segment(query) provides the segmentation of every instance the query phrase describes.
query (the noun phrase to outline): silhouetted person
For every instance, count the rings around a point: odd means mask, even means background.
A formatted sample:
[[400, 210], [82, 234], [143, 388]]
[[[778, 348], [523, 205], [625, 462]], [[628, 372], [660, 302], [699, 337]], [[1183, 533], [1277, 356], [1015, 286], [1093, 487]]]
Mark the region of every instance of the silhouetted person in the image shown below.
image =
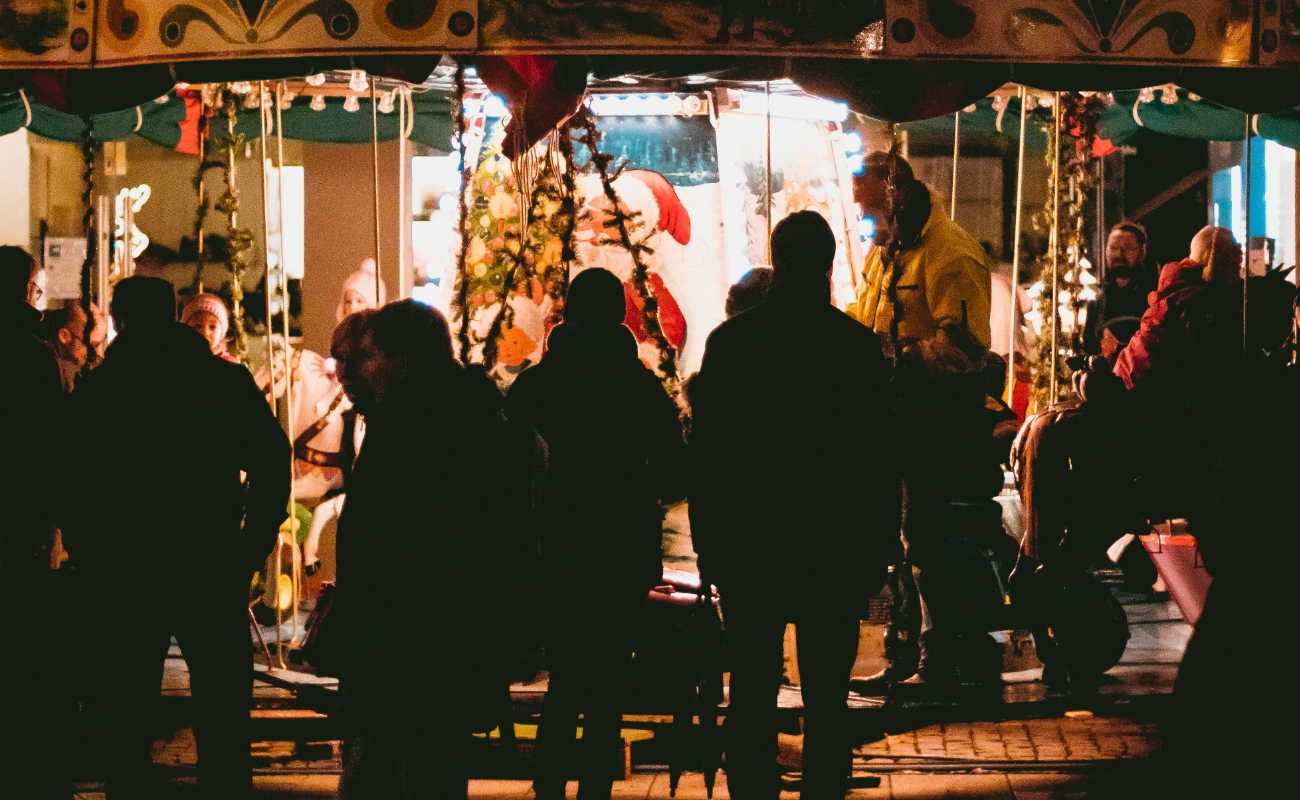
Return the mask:
[[1111, 227], [1107, 238], [1105, 255], [1106, 265], [1104, 280], [1097, 297], [1088, 302], [1083, 341], [1084, 351], [1091, 354], [1103, 354], [1103, 328], [1110, 321], [1118, 317], [1140, 317], [1147, 308], [1147, 296], [1154, 286], [1154, 271], [1147, 263], [1147, 231], [1137, 222], [1123, 221]]
[[730, 29], [737, 16], [742, 17], [742, 31], [735, 36], [738, 41], [749, 42], [754, 39], [754, 19], [758, 0], [721, 0], [719, 29], [716, 35], [707, 40], [711, 43], [718, 44], [728, 44], [731, 39]]
[[[503, 627], [506, 611], [520, 602], [509, 591], [512, 548], [522, 523], [520, 495], [527, 495], [526, 459], [512, 457], [519, 449], [502, 420], [500, 393], [479, 369], [465, 369], [453, 356], [448, 324], [439, 312], [415, 301], [403, 300], [384, 306], [366, 322], [359, 352], [344, 361], [342, 381], [367, 421], [366, 436], [350, 475], [337, 538], [338, 582], [332, 623], [342, 654], [340, 674], [346, 740], [340, 794], [346, 798], [465, 797], [467, 790], [467, 743], [471, 729], [505, 696], [505, 652], [515, 634]], [[406, 679], [430, 689], [395, 697], [395, 683]], [[414, 569], [435, 568], [436, 583], [418, 579]]]
[[195, 331], [176, 322], [172, 286], [161, 278], [129, 277], [116, 284], [110, 311], [120, 333], [108, 349], [102, 366], [82, 379], [72, 398], [76, 420], [101, 420], [94, 438], [110, 469], [85, 481], [77, 497], [69, 497], [65, 538], [86, 579], [98, 625], [91, 669], [103, 677], [98, 699], [103, 715], [108, 795], [115, 798], [151, 797], [149, 770], [154, 708], [171, 636], [178, 640], [189, 668], [201, 787], [210, 797], [232, 798], [246, 795], [251, 789], [248, 720], [252, 691], [251, 653], [247, 603], [250, 575], [260, 567], [286, 515], [289, 486], [289, 444], [245, 367], [214, 358], [206, 341]]
[[22, 645], [13, 647], [0, 659], [0, 719], [4, 734], [0, 742], [0, 766], [7, 785], [20, 786], [30, 798], [69, 797], [71, 790], [60, 744], [70, 705], [63, 676], [59, 671], [66, 659], [56, 648], [60, 638], [54, 624], [30, 624], [29, 611], [37, 607], [57, 618], [64, 595], [49, 570], [54, 528], [54, 498], [49, 488], [60, 482], [51, 477], [66, 466], [53, 458], [62, 426], [60, 374], [53, 354], [38, 337], [41, 314], [35, 307], [43, 281], [39, 265], [20, 247], [0, 246], [0, 346], [4, 352], [5, 387], [0, 393], [0, 421], [5, 429], [11, 464], [0, 484], [4, 520], [0, 527], [0, 608], [9, 631], [23, 630]]
[[541, 509], [541, 563], [544, 574], [577, 590], [552, 595], [544, 634], [550, 679], [537, 746], [539, 770], [534, 786], [539, 800], [563, 799], [579, 711], [584, 715], [584, 747], [579, 794], [585, 800], [608, 799], [619, 762], [620, 695], [631, 651], [631, 639], [649, 590], [661, 582], [662, 503], [680, 498], [684, 482], [682, 434], [676, 407], [655, 375], [639, 360], [634, 337], [624, 325], [625, 301], [621, 282], [609, 271], [593, 267], [576, 275], [567, 292], [564, 323], [552, 331], [542, 362], [519, 375], [509, 392], [507, 408], [513, 421], [534, 427], [549, 446], [549, 472]]
[[805, 798], [842, 798], [849, 773], [850, 745], [846, 704], [850, 671], [856, 656], [860, 619], [898, 548], [898, 475], [894, 465], [887, 367], [877, 335], [831, 306], [829, 276], [836, 245], [828, 224], [817, 213], [804, 210], [778, 223], [770, 240], [776, 278], [770, 297], [761, 305], [721, 324], [709, 337], [694, 401], [693, 482], [690, 498], [693, 540], [704, 579], [718, 584], [722, 600], [731, 673], [726, 755], [729, 791], [738, 800], [777, 798], [776, 699], [781, 676], [783, 630], [788, 620], [796, 624], [801, 687], [806, 710], [802, 793]]

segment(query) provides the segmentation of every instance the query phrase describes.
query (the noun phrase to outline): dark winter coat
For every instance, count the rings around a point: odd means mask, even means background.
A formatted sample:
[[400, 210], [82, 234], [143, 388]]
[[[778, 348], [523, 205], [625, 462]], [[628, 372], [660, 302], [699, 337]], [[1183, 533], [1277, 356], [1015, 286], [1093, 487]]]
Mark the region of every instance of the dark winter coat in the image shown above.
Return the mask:
[[202, 594], [209, 586], [244, 586], [271, 550], [286, 512], [289, 490], [289, 444], [247, 369], [214, 357], [202, 337], [186, 326], [171, 323], [157, 329], [125, 330], [109, 347], [102, 365], [80, 381], [72, 399], [75, 419], [94, 435], [76, 440], [86, 464], [69, 459], [69, 465], [82, 468], [83, 479], [64, 484], [73, 491], [65, 531], [66, 546], [85, 571], [156, 596], [163, 591], [182, 596]]
[[5, 359], [6, 387], [0, 394], [0, 421], [10, 440], [9, 449], [14, 456], [8, 474], [0, 484], [0, 499], [6, 518], [0, 529], [0, 570], [26, 569], [42, 566], [41, 546], [48, 541], [53, 525], [54, 498], [48, 489], [55, 483], [53, 470], [58, 449], [56, 445], [63, 422], [61, 411], [63, 399], [58, 366], [52, 351], [37, 338], [40, 313], [25, 303], [15, 303], [0, 312], [0, 343]]
[[627, 327], [565, 324], [552, 331], [543, 361], [521, 374], [509, 391], [507, 407], [511, 419], [534, 428], [546, 442], [550, 459], [541, 510], [541, 554], [544, 570], [558, 580], [596, 592], [609, 591], [621, 598], [640, 598], [661, 580], [662, 503], [681, 499], [685, 483], [684, 446], [677, 408], [657, 377], [638, 358], [635, 341]]
[[[514, 436], [502, 418], [500, 393], [483, 374], [449, 363], [445, 371], [395, 387], [366, 418], [366, 434], [352, 470], [337, 535], [337, 593], [330, 632], [344, 653], [340, 670], [348, 722], [360, 730], [443, 723], [457, 727], [504, 690], [505, 652], [516, 637], [504, 627], [508, 613], [521, 601], [516, 595], [519, 543], [527, 500], [532, 439]], [[417, 675], [427, 690], [396, 703], [394, 679], [404, 674]]]
[[1144, 266], [1134, 270], [1132, 279], [1124, 287], [1108, 280], [1097, 298], [1088, 302], [1083, 345], [1086, 353], [1095, 354], [1100, 353], [1100, 336], [1105, 323], [1118, 317], [1141, 317], [1148, 305], [1148, 295], [1152, 288], [1151, 277], [1153, 273], [1149, 267]]
[[709, 337], [699, 377], [693, 385], [692, 487], [690, 498], [693, 542], [703, 570], [726, 593], [729, 587], [765, 587], [791, 598], [812, 592], [828, 604], [861, 603], [873, 593], [898, 547], [898, 432], [889, 397], [889, 372], [877, 334], [831, 306], [825, 296], [794, 294], [779, 286], [764, 304], [721, 324]]

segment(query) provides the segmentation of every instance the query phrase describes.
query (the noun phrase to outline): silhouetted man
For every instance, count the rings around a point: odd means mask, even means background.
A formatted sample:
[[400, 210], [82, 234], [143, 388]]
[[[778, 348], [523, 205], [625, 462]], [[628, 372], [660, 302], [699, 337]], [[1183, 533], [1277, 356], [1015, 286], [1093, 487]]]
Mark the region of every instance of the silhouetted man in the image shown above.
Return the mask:
[[176, 322], [172, 286], [159, 278], [131, 277], [117, 283], [110, 310], [120, 334], [108, 349], [102, 366], [83, 378], [72, 399], [78, 418], [102, 420], [95, 442], [110, 466], [106, 474], [89, 476], [64, 529], [68, 545], [88, 581], [99, 623], [95, 668], [105, 679], [98, 694], [106, 724], [107, 788], [110, 798], [148, 797], [152, 714], [170, 638], [176, 636], [189, 666], [201, 786], [210, 797], [240, 797], [250, 792], [248, 717], [251, 700], [251, 652], [247, 610], [249, 580], [273, 544], [287, 510], [290, 445], [245, 367], [213, 357], [206, 341], [195, 331]]
[[621, 681], [632, 653], [631, 633], [643, 609], [648, 591], [661, 582], [662, 503], [680, 499], [684, 481], [682, 432], [676, 407], [657, 377], [639, 359], [633, 333], [622, 324], [626, 303], [621, 282], [607, 270], [592, 267], [574, 277], [564, 307], [564, 324], [551, 331], [543, 361], [521, 374], [510, 389], [506, 408], [513, 422], [534, 427], [547, 443], [550, 468], [541, 507], [541, 563], [545, 575], [571, 582], [579, 591], [554, 595], [543, 627], [551, 677], [538, 738], [539, 773], [534, 784], [538, 800], [562, 800], [579, 711], [584, 715], [584, 756], [580, 772], [579, 796], [586, 800], [608, 800], [621, 753], [619, 738]]
[[57, 618], [63, 594], [49, 571], [49, 549], [53, 541], [55, 473], [61, 393], [59, 371], [53, 353], [38, 338], [41, 313], [35, 308], [44, 290], [40, 266], [21, 247], [0, 246], [0, 342], [5, 358], [5, 387], [0, 393], [0, 421], [6, 433], [9, 468], [0, 483], [0, 501], [5, 513], [0, 528], [0, 604], [9, 630], [23, 630], [21, 646], [13, 647], [0, 659], [0, 718], [5, 734], [0, 743], [0, 771], [7, 785], [21, 786], [30, 798], [69, 797], [70, 787], [58, 745], [70, 705], [59, 669], [66, 660], [55, 648], [59, 642], [54, 625], [28, 625], [30, 609], [39, 608]]
[[776, 702], [781, 673], [783, 632], [787, 620], [796, 623], [800, 675], [806, 713], [802, 795], [806, 798], [842, 798], [850, 771], [850, 744], [846, 704], [849, 677], [857, 649], [860, 618], [898, 548], [898, 478], [890, 456], [892, 434], [887, 367], [877, 335], [830, 305], [829, 273], [837, 244], [823, 217], [806, 210], [782, 219], [771, 236], [775, 286], [766, 302], [719, 325], [708, 339], [694, 403], [692, 533], [703, 577], [719, 586], [727, 629], [731, 675], [726, 756], [729, 790], [737, 800], [776, 799]]

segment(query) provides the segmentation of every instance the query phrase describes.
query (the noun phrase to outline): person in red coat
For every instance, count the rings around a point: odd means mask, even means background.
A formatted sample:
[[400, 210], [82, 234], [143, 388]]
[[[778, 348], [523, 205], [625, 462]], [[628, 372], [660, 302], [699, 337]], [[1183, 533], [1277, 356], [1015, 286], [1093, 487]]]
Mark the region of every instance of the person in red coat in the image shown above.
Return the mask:
[[1188, 258], [1165, 265], [1161, 270], [1156, 290], [1148, 296], [1149, 306], [1141, 318], [1139, 329], [1116, 359], [1113, 371], [1131, 391], [1145, 384], [1164, 384], [1168, 388], [1199, 375], [1213, 374], [1214, 363], [1234, 357], [1241, 350], [1240, 299], [1240, 269], [1242, 250], [1227, 228], [1206, 226], [1193, 237]]

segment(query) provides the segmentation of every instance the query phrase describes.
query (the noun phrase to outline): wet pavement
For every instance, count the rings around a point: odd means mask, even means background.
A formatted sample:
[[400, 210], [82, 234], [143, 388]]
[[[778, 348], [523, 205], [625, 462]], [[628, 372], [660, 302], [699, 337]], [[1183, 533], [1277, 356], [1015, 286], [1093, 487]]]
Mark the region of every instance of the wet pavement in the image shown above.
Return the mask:
[[[861, 744], [855, 752], [855, 799], [945, 797], [1012, 798], [1121, 797], [1150, 778], [1162, 745], [1158, 721], [1167, 703], [1190, 629], [1171, 602], [1121, 594], [1133, 633], [1121, 663], [1111, 670], [1095, 694], [1079, 698], [1052, 692], [1040, 681], [1041, 670], [1021, 635], [1005, 633], [1004, 683], [1001, 692], [955, 697], [911, 691], [886, 698], [864, 695], [853, 698]], [[256, 681], [254, 723], [255, 790], [258, 797], [317, 798], [334, 796], [341, 767], [337, 733], [329, 717], [309, 708], [332, 689], [328, 679], [294, 691], [285, 687], [304, 680], [293, 673], [276, 670]], [[541, 684], [515, 685], [517, 746], [506, 748], [496, 739], [483, 739], [472, 764], [476, 775], [494, 778], [471, 781], [471, 797], [510, 800], [532, 797], [528, 776], [535, 713], [545, 687]], [[195, 743], [184, 718], [188, 699], [188, 674], [175, 646], [166, 663], [162, 700], [165, 731], [155, 744], [154, 759], [178, 797], [194, 796]], [[615, 798], [669, 798], [670, 717], [628, 716], [629, 776], [616, 785]], [[798, 692], [787, 686], [782, 695], [791, 733], [781, 735], [781, 764], [787, 771], [787, 789], [797, 792], [801, 737], [797, 735]], [[674, 796], [683, 800], [703, 800], [706, 794], [702, 774], [687, 770]], [[870, 674], [881, 662], [874, 641], [865, 640], [854, 674]], [[77, 796], [91, 800], [102, 798], [102, 787], [85, 773]], [[718, 773], [714, 798], [728, 800], [725, 775]]]

